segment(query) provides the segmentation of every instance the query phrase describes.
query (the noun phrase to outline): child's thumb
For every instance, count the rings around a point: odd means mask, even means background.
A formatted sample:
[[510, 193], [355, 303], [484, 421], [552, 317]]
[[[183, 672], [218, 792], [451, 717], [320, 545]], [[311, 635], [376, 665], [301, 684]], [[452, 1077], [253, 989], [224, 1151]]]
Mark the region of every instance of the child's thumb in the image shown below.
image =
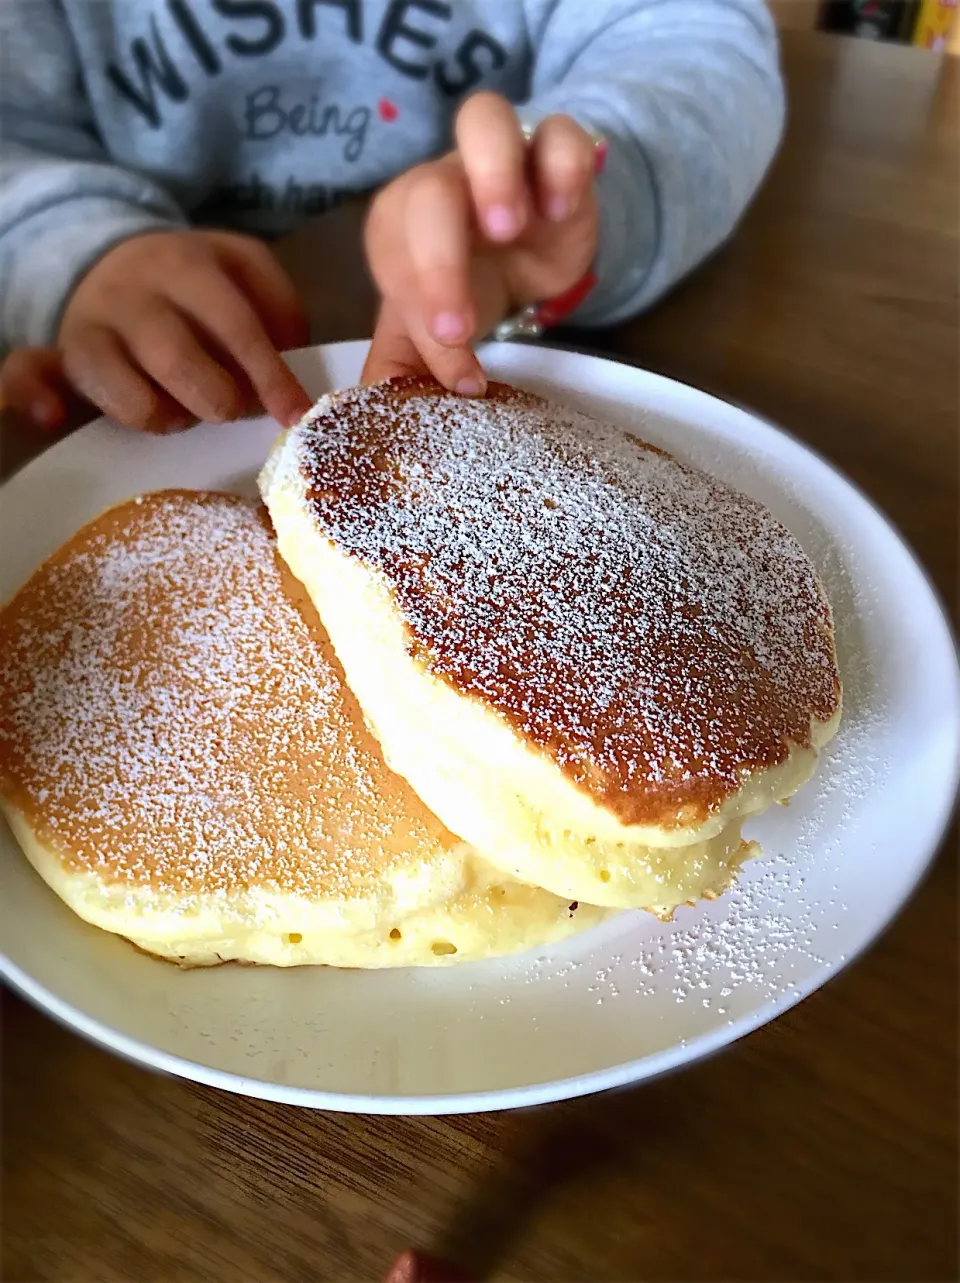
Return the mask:
[[385, 301], [382, 305], [362, 376], [362, 382], [370, 383], [397, 376], [431, 374], [448, 389], [466, 395], [482, 395], [486, 389], [486, 377], [471, 347], [456, 348], [446, 347], [423, 335], [417, 342], [395, 304]]
[[381, 307], [374, 333], [362, 373], [361, 382], [366, 383], [378, 382], [392, 377], [427, 373], [427, 367], [416, 347], [396, 314], [389, 304], [384, 303]]

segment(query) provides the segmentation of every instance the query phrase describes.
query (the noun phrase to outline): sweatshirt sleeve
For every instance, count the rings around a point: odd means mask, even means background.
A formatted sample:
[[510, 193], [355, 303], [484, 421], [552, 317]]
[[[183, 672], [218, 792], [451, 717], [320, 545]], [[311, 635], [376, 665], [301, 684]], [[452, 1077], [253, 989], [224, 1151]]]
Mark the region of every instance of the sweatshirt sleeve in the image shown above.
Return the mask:
[[185, 217], [170, 196], [150, 180], [112, 164], [100, 142], [82, 86], [79, 60], [58, 0], [4, 0], [0, 8], [0, 356], [15, 345], [52, 343], [69, 293], [86, 270], [115, 243], [138, 233], [183, 225]]
[[573, 319], [587, 325], [607, 324], [630, 316], [647, 306], [728, 238], [760, 182], [776, 150], [783, 127], [784, 100], [775, 31], [762, 0], [576, 0], [526, 0], [534, 60], [530, 102], [520, 112], [533, 121], [560, 111], [603, 133], [609, 141], [608, 161], [599, 183], [601, 222], [596, 269], [599, 283]]

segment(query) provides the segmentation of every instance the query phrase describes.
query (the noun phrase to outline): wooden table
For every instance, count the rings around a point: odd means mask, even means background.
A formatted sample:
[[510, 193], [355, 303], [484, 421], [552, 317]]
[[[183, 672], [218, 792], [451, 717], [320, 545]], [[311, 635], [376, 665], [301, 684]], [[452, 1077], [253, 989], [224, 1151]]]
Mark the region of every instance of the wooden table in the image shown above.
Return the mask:
[[[512, 1280], [944, 1280], [957, 1278], [957, 885], [952, 843], [913, 901], [872, 953], [794, 1011], [707, 1063], [637, 1089], [521, 1114], [420, 1121], [321, 1115], [240, 1099], [146, 1073], [90, 1046], [10, 997], [5, 1009], [3, 1149], [4, 1283], [195, 1283], [318, 1283], [376, 1279], [394, 1253], [410, 1243], [441, 1252], [481, 1278]], [[800, 34], [785, 41], [792, 105], [789, 137], [773, 174], [734, 242], [652, 314], [586, 343], [742, 402], [786, 426], [842, 466], [898, 522], [947, 598], [956, 586], [958, 68], [912, 50]], [[306, 270], [312, 260], [302, 240], [289, 250]]]

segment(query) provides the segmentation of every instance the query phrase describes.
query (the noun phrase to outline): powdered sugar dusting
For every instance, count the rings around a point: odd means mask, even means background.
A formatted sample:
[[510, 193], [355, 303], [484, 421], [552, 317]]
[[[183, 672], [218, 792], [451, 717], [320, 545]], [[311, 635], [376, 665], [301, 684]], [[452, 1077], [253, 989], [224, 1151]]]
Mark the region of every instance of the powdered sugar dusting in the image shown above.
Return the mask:
[[339, 673], [331, 647], [308, 606], [302, 615], [287, 593], [270, 534], [254, 505], [228, 496], [167, 491], [122, 505], [89, 525], [43, 566], [0, 616], [0, 783], [8, 796], [31, 815], [70, 868], [178, 894], [230, 892], [261, 886], [336, 898], [378, 891], [382, 872], [398, 860], [438, 858], [453, 839], [386, 768]]
[[877, 754], [886, 712], [869, 658], [857, 639], [858, 621], [870, 607], [859, 588], [848, 583], [834, 557], [824, 556], [829, 582], [839, 613], [838, 645], [842, 658], [847, 713], [838, 733], [827, 749], [817, 777], [786, 810], [766, 815], [747, 836], [761, 839], [765, 854], [745, 867], [738, 882], [717, 903], [680, 908], [673, 923], [655, 924], [642, 912], [626, 916], [609, 930], [616, 933], [595, 969], [589, 960], [539, 960], [528, 970], [531, 981], [577, 974], [595, 1004], [640, 1000], [643, 1009], [662, 1013], [664, 996], [689, 1015], [691, 1032], [703, 1026], [694, 1009], [705, 1009], [723, 1022], [755, 1009], [757, 1002], [775, 1002], [788, 995], [814, 971], [843, 962], [832, 933], [846, 930], [851, 872], [845, 861], [845, 838], [857, 830], [857, 814], [890, 773], [890, 763]]
[[836, 710], [839, 692], [829, 610], [808, 559], [793, 536], [759, 504], [612, 426], [497, 384], [486, 400], [455, 399], [424, 380], [410, 379], [347, 392], [324, 403], [297, 432], [299, 461], [317, 523], [341, 546], [388, 576], [410, 629], [413, 650], [430, 670], [485, 701], [628, 823], [699, 819], [739, 788], [744, 772], [784, 761], [789, 742], [809, 743], [810, 715], [827, 721]]

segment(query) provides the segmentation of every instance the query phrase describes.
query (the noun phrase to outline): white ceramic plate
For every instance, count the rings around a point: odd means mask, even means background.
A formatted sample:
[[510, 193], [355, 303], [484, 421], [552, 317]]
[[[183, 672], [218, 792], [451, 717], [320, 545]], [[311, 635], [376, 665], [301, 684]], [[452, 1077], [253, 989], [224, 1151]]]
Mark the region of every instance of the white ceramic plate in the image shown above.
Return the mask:
[[[498, 344], [484, 355], [490, 373], [639, 429], [647, 438], [721, 476], [767, 504], [797, 535], [821, 572], [836, 614], [845, 699], [844, 723], [815, 780], [791, 803], [749, 826], [765, 854], [746, 868], [740, 887], [713, 905], [680, 910], [670, 926], [635, 912], [543, 954], [440, 971], [372, 972], [226, 968], [180, 972], [79, 921], [41, 884], [6, 831], [0, 832], [0, 947], [4, 974], [23, 994], [82, 1034], [147, 1065], [237, 1092], [316, 1107], [382, 1113], [443, 1113], [525, 1106], [634, 1082], [705, 1055], [768, 1021], [817, 988], [879, 932], [909, 895], [942, 837], [955, 794], [960, 756], [960, 683], [952, 638], [926, 578], [895, 532], [861, 494], [803, 446], [747, 413], [687, 387], [624, 365], [559, 351]], [[155, 439], [97, 422], [48, 452], [0, 490], [0, 600], [5, 600], [45, 556], [102, 509], [139, 491], [178, 485], [254, 492], [254, 478], [276, 430], [263, 420]], [[313, 395], [357, 381], [366, 344], [345, 344], [293, 354], [291, 363]]]

